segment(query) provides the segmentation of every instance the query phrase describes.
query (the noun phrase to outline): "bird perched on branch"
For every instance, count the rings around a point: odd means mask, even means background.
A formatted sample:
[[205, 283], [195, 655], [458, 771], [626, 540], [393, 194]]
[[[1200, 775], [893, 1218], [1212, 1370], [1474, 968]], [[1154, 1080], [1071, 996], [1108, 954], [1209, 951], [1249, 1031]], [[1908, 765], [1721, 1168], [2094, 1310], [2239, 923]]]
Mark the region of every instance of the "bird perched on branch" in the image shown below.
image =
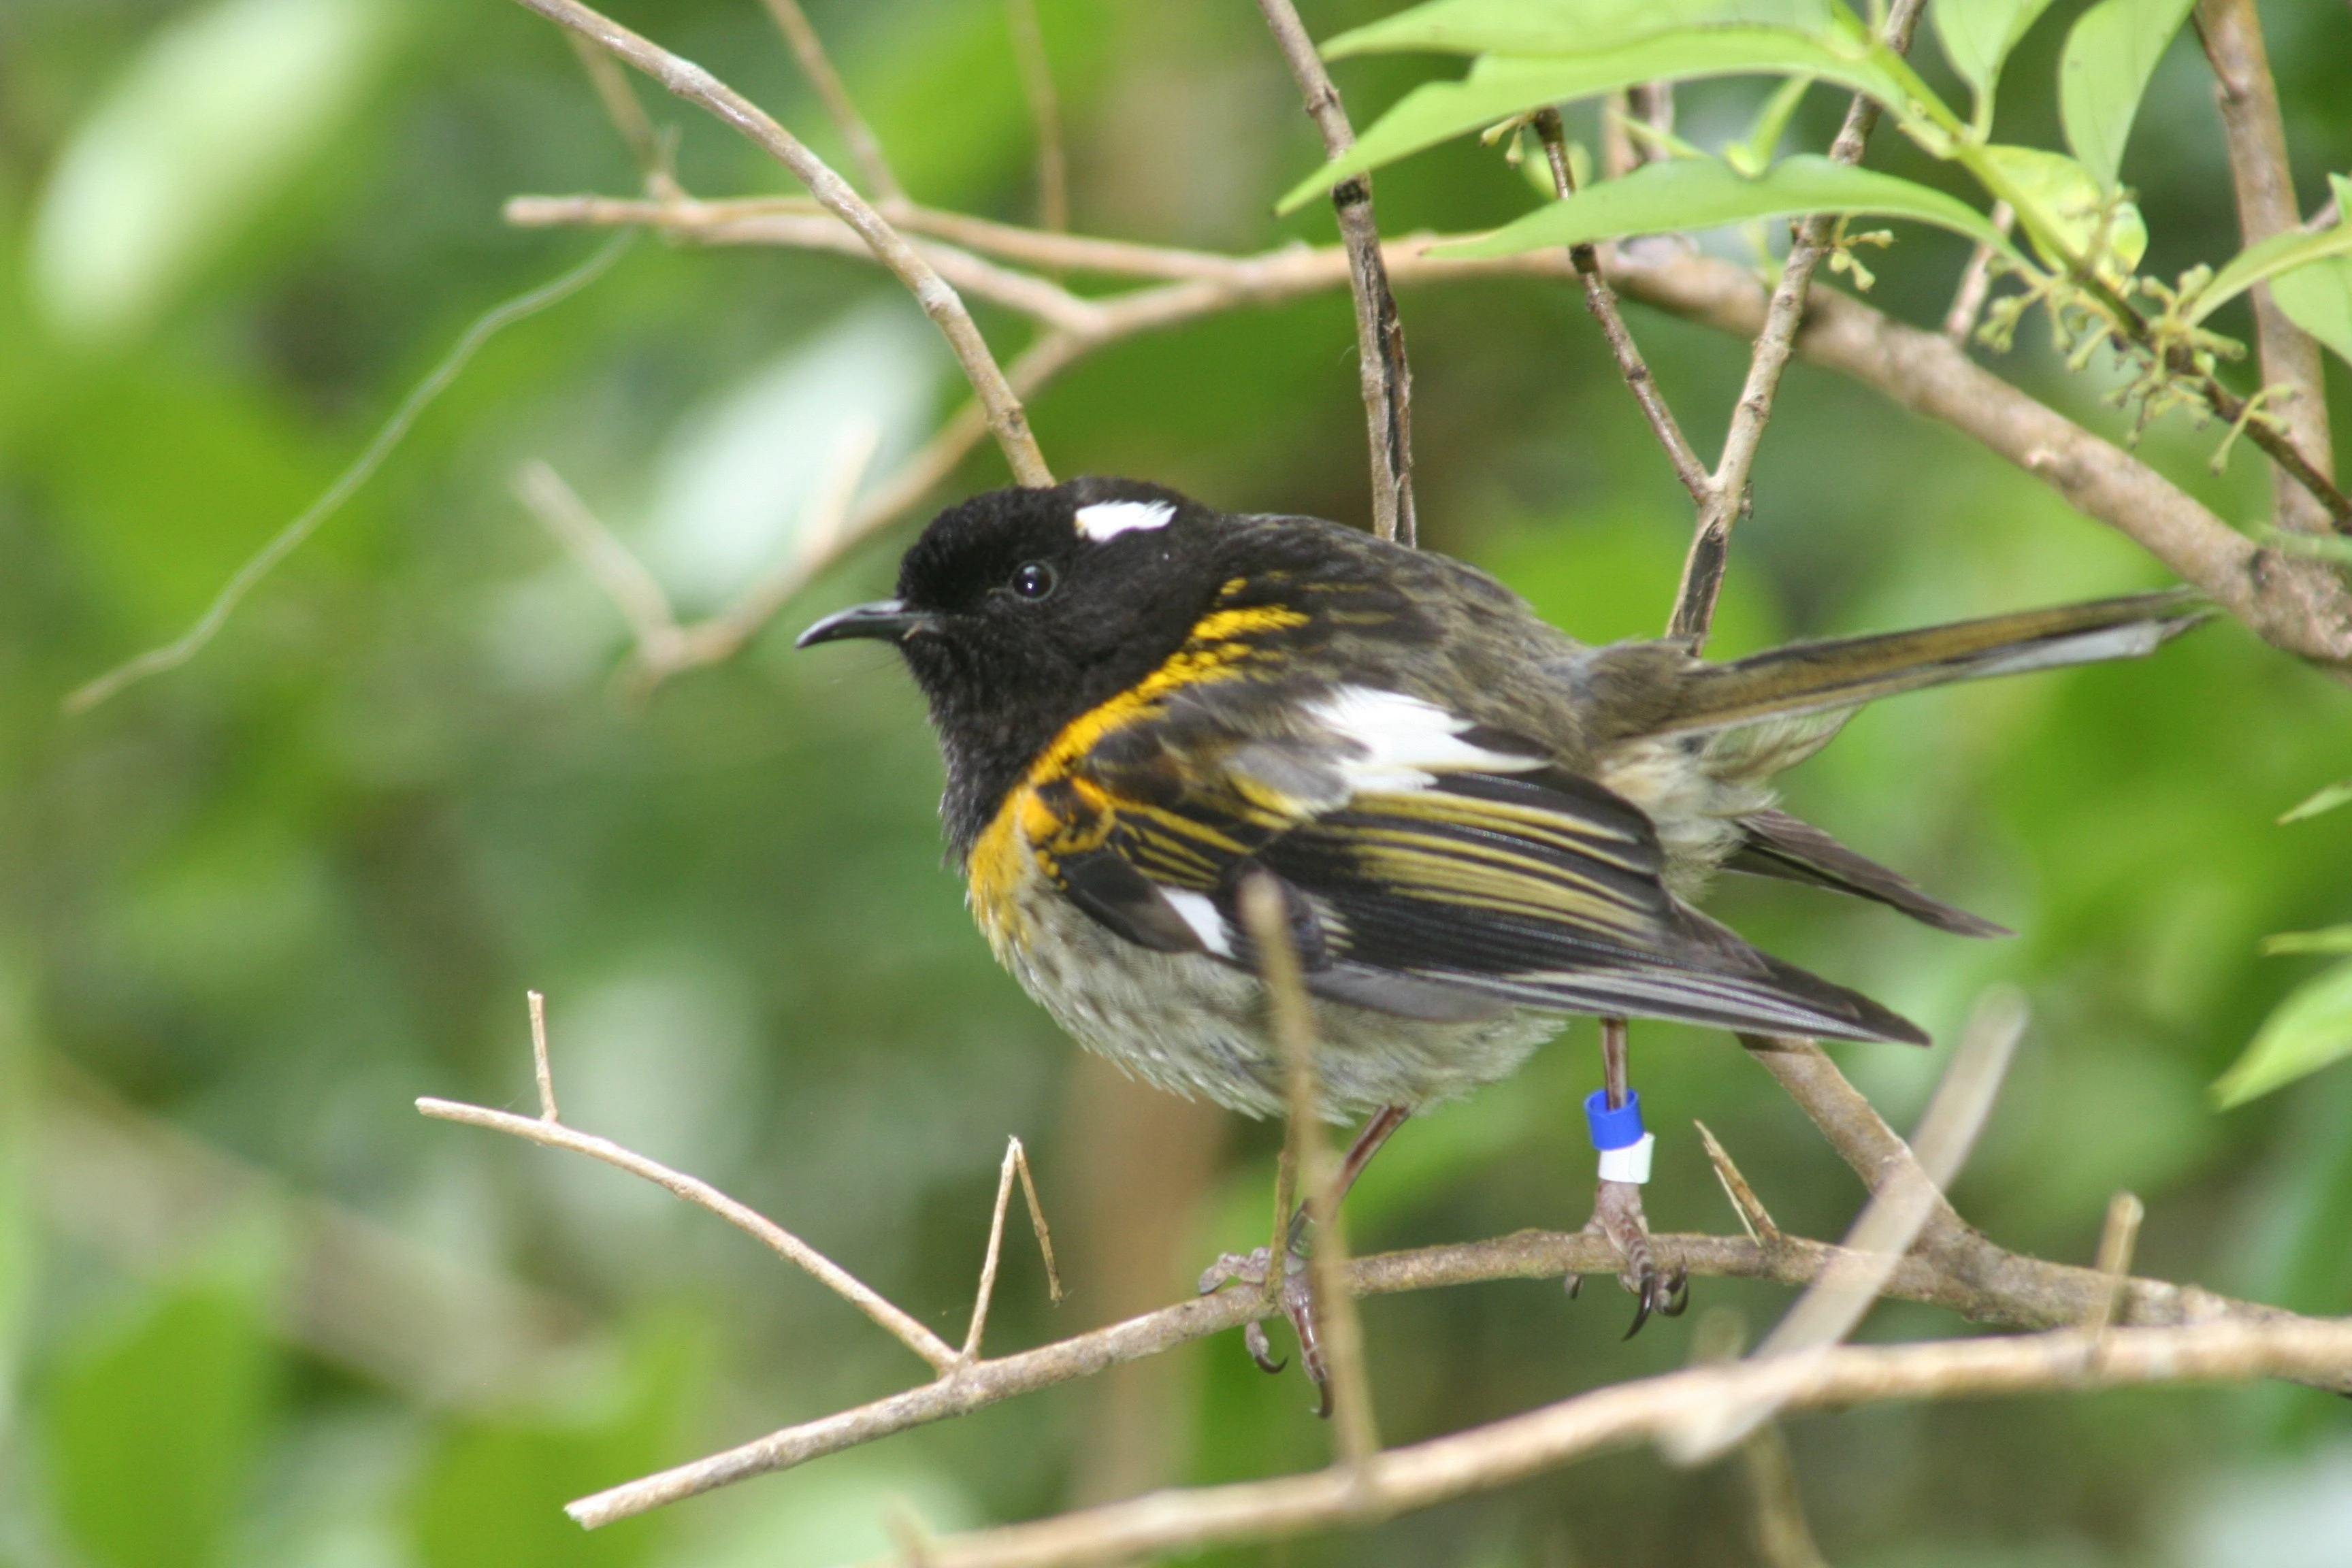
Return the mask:
[[[1718, 868], [1784, 878], [1882, 902], [1948, 932], [2004, 934], [1776, 808], [1768, 780], [1816, 751], [1862, 702], [1948, 681], [2147, 654], [2203, 615], [2193, 595], [2160, 593], [1882, 636], [1800, 644], [1727, 663], [1706, 663], [1676, 641], [1579, 644], [1483, 572], [1318, 519], [1224, 514], [1155, 484], [1094, 478], [981, 495], [940, 513], [904, 557], [895, 598], [837, 612], [807, 628], [801, 646], [864, 637], [895, 644], [924, 692], [947, 763], [944, 830], [995, 955], [1076, 1040], [1157, 1086], [1260, 1116], [1284, 1106], [1283, 1072], [1238, 892], [1252, 876], [1274, 879], [1314, 1009], [1323, 1114], [1371, 1117], [1371, 1147], [1408, 1114], [1507, 1075], [1570, 1014], [1666, 1018], [1767, 1034], [1927, 1043], [1919, 1027], [1868, 998], [1764, 953], [1692, 906]], [[1606, 1226], [1638, 1278], [1642, 1311], [1663, 1301], [1642, 1238], [1637, 1187]]]

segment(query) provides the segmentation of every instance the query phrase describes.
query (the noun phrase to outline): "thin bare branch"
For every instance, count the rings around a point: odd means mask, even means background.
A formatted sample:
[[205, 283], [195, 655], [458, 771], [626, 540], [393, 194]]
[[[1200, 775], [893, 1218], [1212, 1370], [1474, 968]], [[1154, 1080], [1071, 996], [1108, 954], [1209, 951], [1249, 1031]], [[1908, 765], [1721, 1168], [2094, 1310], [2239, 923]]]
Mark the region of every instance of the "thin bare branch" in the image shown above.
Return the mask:
[[656, 199], [675, 199], [683, 194], [675, 178], [669, 148], [634, 94], [625, 75], [613, 58], [575, 34], [566, 35], [605, 112], [629, 149], [646, 195]]
[[801, 68], [878, 201], [887, 204], [903, 202], [907, 197], [868, 124], [863, 120], [818, 36], [797, 0], [762, 0], [771, 16], [786, 38]]
[[1030, 1213], [1042, 1247], [1049, 1275], [1051, 1297], [1058, 1302], [1061, 1294], [1057, 1279], [1054, 1277], [1051, 1249], [1041, 1208], [1028, 1173], [1024, 1152], [1018, 1137], [1009, 1138], [1001, 1171], [983, 1263], [966, 1339], [961, 1349], [961, 1359], [966, 1364], [977, 1359], [993, 1292], [1000, 1260], [1003, 1236], [1016, 1175], [1026, 1191]]
[[[1587, 308], [1599, 324], [1623, 378], [1694, 503], [1705, 506], [1711, 484], [1706, 467], [1684, 435], [1621, 314], [1592, 244], [1570, 247], [1569, 256], [1584, 291]], [[1564, 199], [1575, 193], [1562, 122], [1557, 109], [1546, 108], [1533, 121], [1548, 158], [1557, 195]]]
[[1058, 1306], [1065, 1296], [1055, 1257], [1051, 1233], [1024, 1147], [1016, 1137], [1010, 1141], [1012, 1156], [1017, 1172], [1034, 1234], [1040, 1247], [1042, 1258], [1047, 1276], [1050, 1302]]
[[[1749, 369], [1698, 516], [1667, 635], [1687, 640], [1695, 650], [1703, 646], [1710, 630], [1725, 570], [1731, 530], [1748, 507], [1750, 474], [1779, 384], [1804, 319], [1811, 279], [1828, 250], [1835, 219], [1820, 214], [1804, 220], [1786, 258], [1754, 343]], [[1857, 163], [1880, 111], [1874, 100], [1857, 93], [1829, 153], [1832, 162]], [[1894, 0], [1885, 24], [1886, 43], [1898, 53], [1906, 52], [1926, 0]]]
[[2113, 1283], [2113, 1289], [2102, 1295], [2084, 1328], [2095, 1342], [2102, 1340], [2115, 1315], [2123, 1290], [2129, 1279], [2130, 1264], [2146, 1206], [2130, 1192], [2118, 1192], [2110, 1199], [2096, 1261], [2099, 1273]]
[[1029, 106], [1037, 144], [1040, 227], [1050, 233], [1065, 233], [1069, 226], [1067, 167], [1059, 101], [1034, 0], [1006, 0], [1007, 18], [1024, 94]]
[[622, 612], [646, 663], [666, 663], [675, 658], [684, 636], [663, 588], [638, 559], [611, 532], [550, 465], [535, 459], [520, 469], [513, 487], [518, 499], [573, 558], [586, 574]]
[[[1417, 541], [1417, 523], [1412, 480], [1410, 375], [1403, 332], [1374, 216], [1370, 174], [1360, 174], [1339, 184], [1331, 194], [1348, 258], [1358, 327], [1360, 373], [1370, 426], [1374, 532], [1410, 545]], [[1354, 136], [1339, 96], [1290, 0], [1259, 0], [1260, 7], [1324, 141], [1327, 155], [1336, 158], [1354, 145]]]
[[[1983, 1126], [2027, 1019], [2023, 999], [2012, 990], [1990, 993], [1978, 1006], [1918, 1128], [1916, 1160], [1901, 1164], [1874, 1194], [1844, 1239], [1842, 1260], [1807, 1289], [1754, 1353], [1757, 1360], [1812, 1355], [1847, 1337], [1885, 1291], [1886, 1281], [1933, 1215], [1950, 1209], [1943, 1194]], [[1662, 1447], [1675, 1461], [1693, 1465], [1717, 1458], [1773, 1418], [1776, 1405], [1726, 1403], [1687, 1428], [1662, 1439]]]
[[[1364, 1360], [1360, 1321], [1352, 1294], [1338, 1169], [1321, 1118], [1315, 1024], [1290, 930], [1290, 912], [1281, 887], [1270, 874], [1253, 875], [1240, 889], [1241, 912], [1258, 957], [1259, 971], [1268, 995], [1273, 1031], [1283, 1055], [1290, 1149], [1314, 1230], [1309, 1262], [1313, 1285], [1313, 1314], [1328, 1363], [1328, 1394], [1340, 1462], [1358, 1468], [1380, 1448]], [[1279, 1289], [1286, 1264], [1286, 1238], [1279, 1237], [1267, 1260], [1269, 1287]]]
[[[2274, 79], [2268, 60], [2255, 0], [2199, 0], [2194, 13], [2200, 36], [2215, 75], [2215, 95], [2223, 126], [2242, 237], [2248, 247], [2297, 227], [2301, 222]], [[2335, 473], [2321, 346], [2280, 310], [2266, 282], [2251, 292], [2263, 384], [2291, 387], [2294, 395], [2273, 409], [2295, 451], [2323, 480]], [[2304, 478], [2283, 466], [2273, 470], [2274, 519], [2281, 529], [2316, 535], [2343, 525], [2344, 515]]]
[[674, 94], [709, 111], [783, 163], [823, 205], [852, 227], [887, 269], [908, 288], [942, 332], [987, 412], [988, 422], [1019, 484], [1050, 486], [1054, 480], [1028, 426], [1025, 411], [956, 291], [878, 211], [779, 122], [694, 62], [670, 53], [576, 0], [516, 0], [520, 4], [585, 37], [654, 79]]
[[[1955, 345], [1964, 347], [1975, 328], [1990, 289], [1994, 252], [1990, 244], [1979, 243], [1971, 254], [1943, 325], [1943, 335]], [[2007, 235], [2014, 228], [2015, 210], [2005, 201], [1995, 202], [1990, 219], [2002, 235]]]
[[503, 329], [565, 300], [604, 275], [626, 247], [626, 237], [615, 236], [586, 260], [551, 281], [496, 305], [475, 320], [444, 357], [406, 395], [358, 456], [314, 502], [246, 561], [227, 581], [191, 627], [173, 642], [151, 648], [70, 692], [61, 702], [68, 715], [87, 711], [136, 681], [179, 668], [196, 656], [215, 637], [247, 595], [348, 500], [388, 458], [420, 416], [458, 375], [483, 344]]
[[[2261, 546], [2123, 448], [2091, 433], [1988, 370], [1937, 333], [1908, 327], [1847, 294], [1830, 289], [1810, 299], [1795, 351], [1974, 439], [2056, 489], [2075, 510], [2124, 533], [2276, 647], [2332, 666], [2352, 660], [2352, 594], [2325, 564]], [[1295, 247], [1246, 258], [1045, 234], [937, 213], [910, 213], [908, 225], [1032, 264], [1178, 281], [1112, 298], [1094, 320], [1095, 330], [1116, 335], [1158, 330], [1241, 305], [1265, 305], [1341, 284], [1349, 274], [1344, 248]], [[1661, 247], [1604, 253], [1603, 270], [1622, 296], [1723, 331], [1753, 339], [1765, 327], [1767, 295], [1745, 270], [1728, 262]], [[684, 206], [595, 197], [524, 197], [509, 204], [511, 220], [534, 223], [658, 224], [672, 234], [746, 243], [803, 243], [794, 235], [755, 233], [761, 203], [698, 203]], [[1508, 276], [1565, 278], [1574, 272], [1563, 251], [1540, 251], [1492, 261], [1429, 257], [1441, 237], [1423, 235], [1390, 243], [1386, 266], [1400, 286]], [[975, 408], [967, 407], [902, 476], [869, 497], [846, 532], [845, 546], [914, 504], [986, 432]], [[1112, 339], [1049, 332], [1017, 361], [1008, 375], [1023, 396], [1072, 362]]]
[[1741, 1469], [1750, 1495], [1755, 1546], [1767, 1568], [1829, 1568], [1816, 1543], [1806, 1516], [1789, 1446], [1778, 1425], [1769, 1424], [1752, 1434], [1740, 1447]]
[[[1232, 1290], [1197, 1298], [1037, 1349], [976, 1363], [906, 1392], [770, 1434], [729, 1450], [608, 1489], [569, 1505], [568, 1513], [593, 1528], [753, 1476], [793, 1467], [902, 1431], [1084, 1377], [1243, 1325], [1276, 1310], [1258, 1291]], [[1885, 1294], [1952, 1310], [1969, 1320], [2031, 1331], [2079, 1326], [2115, 1283], [2096, 1270], [2025, 1258], [1986, 1244], [1958, 1270], [1916, 1253], [1898, 1261]], [[1613, 1243], [1601, 1233], [1526, 1231], [1505, 1237], [1358, 1258], [1349, 1270], [1350, 1290], [1360, 1297], [1512, 1279], [1556, 1279], [1570, 1274], [1613, 1272], [1621, 1264]], [[1659, 1268], [1698, 1276], [1766, 1279], [1807, 1286], [1844, 1255], [1830, 1244], [1788, 1236], [1766, 1244], [1738, 1237], [1667, 1234], [1650, 1237]], [[2299, 1325], [2315, 1321], [2278, 1309], [2229, 1299], [2197, 1287], [2135, 1278], [2123, 1293], [2117, 1322], [2156, 1327], [2222, 1322]], [[2299, 1381], [2352, 1394], [2352, 1363]]]
[[2352, 1365], [2352, 1321], [2288, 1325], [2232, 1323], [2115, 1331], [2098, 1364], [2085, 1371], [2080, 1333], [1980, 1338], [1894, 1346], [1842, 1346], [1813, 1356], [1699, 1367], [1607, 1387], [1477, 1428], [1382, 1453], [1367, 1462], [1377, 1480], [1367, 1489], [1335, 1469], [1259, 1482], [1171, 1491], [1039, 1521], [943, 1537], [925, 1544], [929, 1568], [1053, 1568], [1191, 1552], [1211, 1545], [1274, 1540], [1310, 1531], [1362, 1524], [1506, 1485], [1587, 1457], [1656, 1438], [1725, 1401], [1769, 1398], [1791, 1412], [1886, 1402], [2028, 1394], [2053, 1389], [2241, 1381], [2265, 1376], [2326, 1377]]
[[1783, 1234], [1725, 1149], [1704, 1122], [1694, 1121], [1717, 1177], [1751, 1240], [1777, 1241]]
[[816, 1278], [939, 1371], [947, 1372], [960, 1363], [959, 1352], [921, 1324], [797, 1237], [709, 1184], [602, 1138], [581, 1132], [553, 1121], [425, 1096], [415, 1102], [421, 1115], [503, 1132], [541, 1144], [586, 1155], [646, 1179], [740, 1228]]
[[526, 992], [532, 1039], [534, 1067], [542, 1121], [551, 1124], [560, 1122], [548, 1047], [543, 993], [533, 990]]

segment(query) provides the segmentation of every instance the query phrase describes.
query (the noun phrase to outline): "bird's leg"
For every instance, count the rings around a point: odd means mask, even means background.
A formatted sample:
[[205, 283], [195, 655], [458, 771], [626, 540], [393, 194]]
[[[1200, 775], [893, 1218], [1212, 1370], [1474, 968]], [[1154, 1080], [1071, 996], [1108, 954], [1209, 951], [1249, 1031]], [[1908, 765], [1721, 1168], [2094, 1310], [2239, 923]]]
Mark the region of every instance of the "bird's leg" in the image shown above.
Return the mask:
[[[1297, 1335], [1303, 1367], [1321, 1395], [1320, 1415], [1330, 1414], [1328, 1376], [1317, 1329], [1307, 1258], [1310, 1246], [1308, 1205], [1302, 1200], [1294, 1209], [1286, 1227], [1278, 1304]], [[1329, 1206], [1335, 1212], [1375, 1154], [1411, 1114], [1404, 1107], [1388, 1106], [1376, 1112], [1350, 1144], [1336, 1175]], [[1205, 1295], [1235, 1281], [1265, 1288], [1272, 1267], [1269, 1248], [1261, 1247], [1247, 1254], [1223, 1254], [1202, 1276], [1198, 1289]], [[1253, 1321], [1244, 1331], [1245, 1343], [1255, 1362], [1264, 1372], [1279, 1373], [1287, 1363], [1273, 1358], [1262, 1321]]]
[[[1663, 1277], [1656, 1269], [1640, 1194], [1641, 1184], [1647, 1180], [1647, 1135], [1639, 1131], [1638, 1109], [1627, 1084], [1627, 1020], [1619, 1017], [1600, 1019], [1605, 1086], [1598, 1098], [1609, 1113], [1622, 1112], [1635, 1104], [1631, 1133], [1613, 1132], [1611, 1137], [1628, 1137], [1633, 1141], [1604, 1147], [1593, 1213], [1585, 1229], [1608, 1237], [1624, 1266], [1619, 1281], [1637, 1297], [1636, 1313], [1625, 1337], [1637, 1333], [1654, 1310], [1664, 1316], [1678, 1316], [1687, 1305], [1686, 1272], [1679, 1269]], [[1563, 1284], [1572, 1297], [1580, 1286], [1580, 1276], [1570, 1275]], [[1593, 1127], [1597, 1145], [1604, 1141], [1600, 1121], [1596, 1117]], [[1615, 1179], [1613, 1168], [1631, 1179]]]

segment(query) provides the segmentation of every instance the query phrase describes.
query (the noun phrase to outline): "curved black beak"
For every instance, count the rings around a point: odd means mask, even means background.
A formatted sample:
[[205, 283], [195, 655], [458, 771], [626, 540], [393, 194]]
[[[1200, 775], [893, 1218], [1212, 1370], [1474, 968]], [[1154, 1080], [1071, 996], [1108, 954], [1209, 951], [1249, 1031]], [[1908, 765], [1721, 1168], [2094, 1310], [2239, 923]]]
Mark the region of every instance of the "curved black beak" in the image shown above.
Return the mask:
[[901, 600], [892, 599], [856, 605], [835, 613], [812, 625], [796, 638], [795, 647], [806, 647], [822, 642], [865, 637], [898, 643], [911, 633], [932, 625], [929, 616], [908, 608]]

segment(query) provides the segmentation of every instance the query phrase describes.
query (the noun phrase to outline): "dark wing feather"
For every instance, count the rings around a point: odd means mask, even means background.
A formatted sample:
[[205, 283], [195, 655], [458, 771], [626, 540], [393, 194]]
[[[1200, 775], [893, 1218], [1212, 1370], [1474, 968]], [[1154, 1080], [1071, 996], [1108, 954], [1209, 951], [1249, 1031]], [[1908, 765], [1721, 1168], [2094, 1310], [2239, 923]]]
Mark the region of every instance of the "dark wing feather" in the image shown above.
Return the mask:
[[1772, 809], [1739, 819], [1747, 839], [1725, 863], [1727, 869], [1808, 884], [1884, 903], [1933, 927], [1955, 934], [1980, 938], [2007, 937], [2013, 931], [1933, 897], [1900, 874], [1844, 846], [1825, 832], [1786, 813]]
[[[1409, 1017], [1461, 1022], [1521, 1005], [1581, 1013], [1667, 1017], [1738, 1029], [1840, 1037], [1925, 1040], [1917, 1027], [1864, 998], [1769, 957], [1668, 893], [1655, 830], [1641, 811], [1591, 782], [1542, 763], [1538, 748], [1466, 726], [1431, 725], [1436, 710], [1384, 693], [1351, 713], [1397, 714], [1406, 731], [1394, 741], [1250, 723], [1230, 687], [1215, 705], [1182, 703], [1078, 761], [1067, 779], [1034, 784], [1033, 800], [1056, 826], [1034, 842], [1041, 864], [1078, 906], [1122, 938], [1161, 952], [1196, 951], [1248, 968], [1256, 964], [1236, 903], [1243, 879], [1261, 870], [1277, 876], [1290, 899], [1293, 932], [1310, 988], [1328, 997]], [[1216, 917], [1202, 926], [1201, 898]]]
[[1773, 959], [1672, 898], [1660, 882], [1657, 847], [1640, 815], [1613, 797], [1598, 812], [1582, 780], [1559, 792], [1543, 781], [1471, 776], [1404, 796], [1369, 795], [1276, 838], [1258, 858], [1302, 891], [1324, 915], [1326, 947], [1334, 963], [1459, 989], [1500, 1001], [1589, 1014], [1644, 1016], [1782, 1034], [1925, 1041], [1917, 1027], [1865, 998]]

